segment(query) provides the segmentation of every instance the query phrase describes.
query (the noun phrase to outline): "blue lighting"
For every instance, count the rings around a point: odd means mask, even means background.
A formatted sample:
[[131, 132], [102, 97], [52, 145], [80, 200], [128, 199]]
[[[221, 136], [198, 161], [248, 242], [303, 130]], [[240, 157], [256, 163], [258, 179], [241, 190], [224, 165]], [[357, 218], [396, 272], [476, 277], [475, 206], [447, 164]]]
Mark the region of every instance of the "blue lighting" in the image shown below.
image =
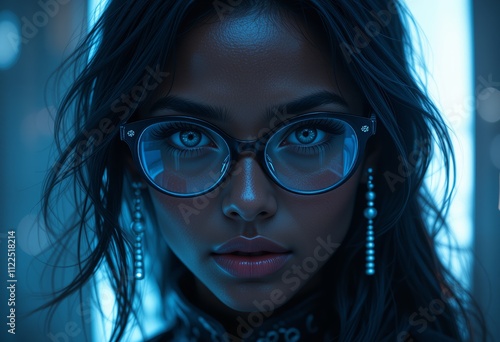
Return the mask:
[[19, 57], [21, 49], [21, 43], [22, 39], [20, 31], [21, 31], [21, 26], [18, 17], [13, 13], [9, 11], [1, 11], [0, 14], [0, 69], [9, 69], [16, 63]]
[[[406, 4], [420, 27], [422, 47], [414, 46], [419, 50], [431, 77], [419, 76], [426, 81], [427, 91], [438, 106], [452, 132], [452, 140], [456, 158], [457, 169], [455, 195], [451, 204], [448, 222], [453, 236], [451, 242], [443, 235], [440, 242], [444, 247], [441, 251], [442, 260], [452, 271], [465, 287], [470, 287], [471, 276], [470, 251], [473, 245], [473, 182], [474, 178], [473, 135], [475, 104], [473, 85], [479, 81], [473, 81], [473, 59], [471, 5], [469, 0], [405, 0]], [[436, 189], [435, 194], [437, 199], [442, 198], [441, 186], [444, 175], [442, 171], [441, 162], [438, 158], [432, 163], [427, 182], [430, 189]], [[451, 252], [445, 247], [454, 243], [464, 250]], [[416, 31], [413, 38], [418, 39]]]

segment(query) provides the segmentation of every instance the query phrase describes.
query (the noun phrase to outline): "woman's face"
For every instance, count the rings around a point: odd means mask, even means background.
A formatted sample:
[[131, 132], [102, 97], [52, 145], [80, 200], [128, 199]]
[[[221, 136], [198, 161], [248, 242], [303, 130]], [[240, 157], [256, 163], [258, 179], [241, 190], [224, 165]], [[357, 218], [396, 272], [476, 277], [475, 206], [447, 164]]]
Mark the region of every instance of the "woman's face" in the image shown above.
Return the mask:
[[[243, 154], [235, 165], [230, 177], [223, 185], [208, 194], [192, 198], [177, 198], [149, 189], [160, 228], [169, 247], [196, 277], [198, 299], [216, 310], [270, 311], [283, 305], [296, 295], [314, 290], [320, 283], [320, 269], [340, 245], [350, 225], [357, 188], [361, 173], [361, 166], [346, 183], [330, 192], [317, 195], [298, 195], [280, 188], [269, 178], [250, 154]], [[304, 99], [318, 92], [327, 92], [341, 96], [346, 103], [311, 100], [307, 109], [290, 116], [299, 115], [314, 111], [333, 111], [362, 116], [362, 97], [342, 66], [332, 67], [330, 60], [290, 25], [285, 25], [282, 19], [249, 15], [244, 17], [226, 18], [221, 22], [202, 25], [185, 36], [177, 49], [175, 78], [169, 95], [207, 106], [222, 108], [227, 114], [225, 118], [214, 118], [166, 109], [156, 110], [151, 116], [186, 115], [207, 120], [235, 138], [243, 140], [256, 139], [266, 129], [272, 128], [287, 115], [286, 110], [271, 119], [265, 115], [270, 110], [298, 99]], [[233, 250], [250, 253], [247, 255], [235, 255]], [[230, 247], [220, 249], [228, 241]]]

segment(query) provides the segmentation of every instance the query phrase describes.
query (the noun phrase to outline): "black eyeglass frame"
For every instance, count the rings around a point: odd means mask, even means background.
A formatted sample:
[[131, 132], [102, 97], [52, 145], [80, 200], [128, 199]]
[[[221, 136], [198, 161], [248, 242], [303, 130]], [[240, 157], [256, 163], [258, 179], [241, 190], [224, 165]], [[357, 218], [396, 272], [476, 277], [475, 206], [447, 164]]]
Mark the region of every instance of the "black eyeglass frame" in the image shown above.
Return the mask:
[[[233, 167], [234, 163], [238, 161], [244, 152], [250, 152], [254, 154], [254, 158], [267, 175], [279, 186], [289, 192], [304, 195], [311, 195], [324, 193], [332, 190], [340, 186], [347, 181], [358, 167], [366, 146], [368, 139], [376, 133], [376, 117], [374, 112], [369, 118], [348, 114], [332, 112], [311, 112], [282, 122], [258, 139], [252, 140], [239, 140], [229, 135], [214, 125], [204, 120], [186, 116], [164, 116], [151, 118], [120, 125], [120, 139], [126, 143], [131, 151], [133, 159], [144, 179], [157, 190], [168, 195], [186, 198], [199, 196], [208, 193], [224, 182]], [[353, 128], [358, 144], [357, 154], [351, 168], [342, 180], [327, 188], [318, 190], [306, 191], [294, 190], [281, 183], [271, 170], [265, 157], [265, 151], [270, 137], [285, 126], [291, 125], [315, 118], [329, 118], [338, 119], [346, 122]], [[220, 135], [229, 148], [229, 156], [225, 158], [224, 162], [226, 166], [218, 180], [210, 187], [199, 192], [186, 194], [171, 192], [157, 185], [148, 175], [139, 156], [139, 148], [142, 135], [147, 128], [154, 124], [173, 121], [181, 121], [196, 124], [209, 129]]]

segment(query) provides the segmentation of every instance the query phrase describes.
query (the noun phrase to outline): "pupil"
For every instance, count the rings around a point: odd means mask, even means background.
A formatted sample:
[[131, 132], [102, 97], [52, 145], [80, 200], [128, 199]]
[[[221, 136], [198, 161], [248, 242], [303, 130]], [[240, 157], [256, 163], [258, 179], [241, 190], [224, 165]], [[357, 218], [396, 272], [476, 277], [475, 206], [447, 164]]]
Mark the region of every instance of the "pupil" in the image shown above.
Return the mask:
[[299, 142], [303, 144], [308, 144], [314, 141], [316, 137], [317, 133], [315, 129], [306, 128], [299, 131], [296, 131], [296, 137]]
[[185, 131], [181, 133], [181, 140], [184, 145], [188, 147], [192, 147], [198, 145], [201, 139], [201, 135], [199, 132], [191, 131]]

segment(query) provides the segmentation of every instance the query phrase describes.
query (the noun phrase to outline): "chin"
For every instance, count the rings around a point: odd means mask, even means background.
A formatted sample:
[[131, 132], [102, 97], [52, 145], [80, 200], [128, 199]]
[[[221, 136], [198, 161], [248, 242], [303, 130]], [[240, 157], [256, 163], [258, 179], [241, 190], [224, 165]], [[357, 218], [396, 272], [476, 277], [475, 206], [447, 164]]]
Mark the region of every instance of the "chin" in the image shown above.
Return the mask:
[[278, 284], [270, 284], [253, 282], [249, 282], [244, 284], [232, 285], [229, 289], [221, 291], [220, 286], [214, 293], [220, 302], [232, 310], [243, 313], [248, 312], [272, 312], [286, 304], [292, 297], [294, 293], [283, 287], [282, 283], [280, 287]]

